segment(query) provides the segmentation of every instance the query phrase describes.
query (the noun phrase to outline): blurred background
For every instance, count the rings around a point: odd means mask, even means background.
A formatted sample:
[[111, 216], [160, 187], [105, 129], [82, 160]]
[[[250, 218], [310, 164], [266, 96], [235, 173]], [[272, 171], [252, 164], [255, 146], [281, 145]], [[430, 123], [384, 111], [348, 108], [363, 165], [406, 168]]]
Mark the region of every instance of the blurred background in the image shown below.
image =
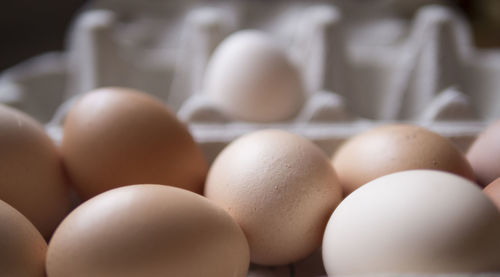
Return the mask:
[[21, 0], [8, 0], [2, 2], [2, 7], [0, 11], [0, 71], [1, 71], [26, 59], [48, 51], [61, 50], [64, 48], [64, 39], [70, 23], [75, 15], [83, 6], [86, 0], [51, 0], [43, 1]]
[[[10, 67], [26, 59], [48, 51], [64, 50], [66, 33], [73, 18], [83, 7], [88, 0], [53, 0], [43, 1], [21, 0], [2, 1], [3, 6], [0, 10], [0, 71]], [[473, 29], [476, 46], [483, 48], [489, 48], [500, 47], [500, 0], [455, 0], [447, 2], [451, 5], [462, 11], [469, 20]]]

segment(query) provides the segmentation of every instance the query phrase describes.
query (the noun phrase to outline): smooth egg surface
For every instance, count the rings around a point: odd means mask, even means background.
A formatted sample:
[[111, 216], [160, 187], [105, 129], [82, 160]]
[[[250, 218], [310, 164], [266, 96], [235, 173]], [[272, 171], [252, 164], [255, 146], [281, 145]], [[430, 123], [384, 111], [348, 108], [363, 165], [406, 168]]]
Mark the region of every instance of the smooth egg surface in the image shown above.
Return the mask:
[[45, 259], [47, 247], [47, 243], [40, 233], [30, 221], [15, 209], [6, 203], [0, 200], [0, 276], [13, 277], [17, 276], [22, 277], [45, 277]]
[[53, 142], [45, 132], [43, 126], [25, 113], [0, 104], [0, 198], [19, 211], [31, 221], [47, 240], [50, 237], [57, 226], [69, 211], [71, 205], [69, 188], [67, 179], [64, 174], [63, 164], [58, 150]]
[[224, 40], [216, 49], [207, 66], [203, 88], [209, 99], [225, 113], [234, 119], [259, 122], [271, 122], [289, 119], [298, 113], [304, 102], [304, 90], [300, 73], [296, 65], [291, 62], [284, 48], [269, 35], [255, 30], [245, 30], [234, 33]]
[[323, 260], [328, 276], [338, 276], [362, 274], [403, 273], [455, 273], [494, 272], [500, 270], [500, 214], [494, 205], [475, 183], [454, 174], [435, 170], [411, 170], [390, 174], [376, 179], [364, 185], [344, 199], [331, 216], [326, 229], [323, 242]]
[[62, 153], [67, 170], [73, 184], [82, 198], [86, 199], [110, 189], [125, 185], [148, 183], [170, 185], [201, 193], [208, 166], [203, 153], [187, 129], [163, 103], [145, 93], [126, 88], [101, 88], [88, 93], [82, 97], [69, 113], [64, 123], [64, 136], [62, 142]]
[[333, 157], [332, 162], [341, 182], [345, 196], [364, 184], [378, 177], [400, 171], [416, 169], [429, 169], [440, 170], [460, 175], [470, 180], [474, 180], [473, 172], [463, 153], [448, 139], [438, 134], [418, 126], [402, 124], [394, 124], [377, 127], [352, 137], [339, 147]]
[[133, 185], [110, 190], [87, 201], [73, 211], [57, 229], [49, 245], [47, 256], [47, 277], [88, 277], [115, 276], [128, 277], [132, 276], [235, 277], [245, 277], [248, 270], [249, 262], [249, 248], [243, 232], [229, 214], [202, 196], [186, 190], [162, 185]]
[[320, 246], [325, 225], [331, 213], [341, 200], [341, 189], [334, 171], [326, 155], [313, 143], [299, 136], [281, 130], [261, 130], [240, 137], [225, 148], [217, 157], [210, 169], [205, 188], [205, 195], [212, 200], [226, 209], [241, 226], [249, 242], [252, 262], [264, 265], [281, 265], [295, 262], [307, 256]]

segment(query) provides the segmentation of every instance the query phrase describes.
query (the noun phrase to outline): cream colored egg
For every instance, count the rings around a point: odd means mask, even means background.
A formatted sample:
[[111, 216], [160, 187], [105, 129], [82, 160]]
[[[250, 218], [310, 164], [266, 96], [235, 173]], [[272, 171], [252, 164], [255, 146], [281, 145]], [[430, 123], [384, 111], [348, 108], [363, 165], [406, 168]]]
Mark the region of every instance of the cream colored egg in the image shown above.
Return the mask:
[[245, 233], [249, 242], [252, 262], [267, 265], [276, 265], [292, 263], [308, 256], [320, 245], [325, 225], [332, 211], [341, 200], [341, 189], [333, 169], [324, 153], [313, 143], [299, 136], [279, 130], [262, 130], [244, 136], [233, 142], [219, 154], [210, 169], [205, 188], [205, 195], [226, 209], [240, 225]]
[[0, 105], [0, 198], [23, 214], [34, 224], [44, 237], [48, 239], [70, 209], [70, 194], [68, 182], [65, 176], [62, 161], [58, 150], [53, 142], [45, 132], [42, 125], [32, 118], [20, 111]]
[[350, 138], [335, 152], [332, 162], [341, 182], [345, 196], [364, 184], [381, 176], [400, 171], [416, 169], [429, 169], [445, 171], [460, 175], [471, 180], [475, 179], [473, 171], [462, 152], [448, 139], [438, 134], [421, 127], [407, 124], [392, 124], [374, 128]]
[[47, 248], [47, 244], [42, 236], [32, 223], [19, 212], [6, 203], [0, 200], [0, 276], [12, 277], [16, 276], [23, 277], [45, 277], [45, 257]]
[[500, 270], [500, 214], [490, 200], [485, 196], [477, 185], [466, 179], [446, 172], [430, 170], [413, 170], [395, 173], [378, 178], [366, 184], [345, 198], [330, 218], [325, 232], [323, 244], [323, 259], [328, 276], [337, 276], [361, 274], [399, 273], [447, 273], [494, 272]]
[[302, 80], [298, 69], [289, 59], [284, 48], [267, 34], [257, 31], [248, 30], [237, 32], [228, 37], [218, 46], [207, 66], [203, 90], [214, 103], [226, 114], [236, 119], [248, 121], [269, 122], [289, 119], [295, 115], [301, 107], [304, 100]]
[[192, 192], [174, 187], [159, 185], [132, 185], [111, 190], [94, 197], [81, 205], [68, 216], [57, 229], [49, 245], [47, 256], [47, 277], [99, 277], [118, 276], [122, 277], [155, 276], [167, 276], [198, 277], [202, 276], [227, 277], [245, 277], [248, 270], [249, 262], [249, 249], [244, 235], [241, 229], [228, 214], [205, 198]]
[[64, 135], [61, 148], [65, 164], [72, 183], [82, 198], [86, 199], [110, 189], [125, 185], [151, 183], [175, 186], [201, 193], [208, 166], [200, 147], [196, 143], [188, 130], [162, 102], [143, 92], [124, 88], [101, 88], [90, 92], [83, 96], [68, 114], [64, 126]]

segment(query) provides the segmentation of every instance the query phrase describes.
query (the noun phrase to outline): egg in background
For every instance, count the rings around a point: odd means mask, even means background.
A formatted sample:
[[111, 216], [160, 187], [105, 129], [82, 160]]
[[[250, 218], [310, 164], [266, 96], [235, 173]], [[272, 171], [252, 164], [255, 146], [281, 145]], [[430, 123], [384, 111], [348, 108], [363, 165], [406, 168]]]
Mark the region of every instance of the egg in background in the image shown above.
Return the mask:
[[245, 277], [249, 267], [249, 250], [247, 241], [241, 229], [228, 213], [202, 196], [186, 190], [162, 185], [133, 185], [114, 189], [101, 194], [85, 202], [74, 210], [57, 229], [49, 245], [46, 265], [48, 277], [83, 277], [118, 276], [122, 277], [135, 276], [169, 276], [198, 277], [202, 276], [233, 277]]
[[64, 134], [61, 148], [67, 171], [73, 185], [84, 200], [101, 193], [120, 186], [144, 183], [151, 183], [175, 186], [199, 193], [203, 191], [203, 185], [208, 167], [204, 155], [184, 124], [159, 100], [143, 92], [130, 89], [109, 87], [97, 89], [84, 95], [70, 111], [64, 123]]
[[338, 276], [362, 274], [405, 273], [415, 274], [496, 272], [500, 270], [500, 213], [494, 205], [475, 183], [454, 174], [433, 170], [409, 170], [386, 175], [367, 183], [346, 197], [333, 213], [325, 231], [323, 243], [323, 260], [328, 276]]
[[8, 276], [45, 277], [45, 259], [47, 247], [47, 243], [40, 233], [30, 221], [15, 209], [0, 199], [0, 276]]
[[203, 91], [214, 104], [230, 117], [238, 120], [260, 122], [270, 122], [286, 120], [291, 118], [298, 113], [304, 102], [304, 88], [299, 70], [290, 60], [284, 48], [268, 34], [254, 30], [245, 30], [236, 32], [225, 39], [215, 50], [207, 66], [203, 86]]
[[471, 167], [462, 152], [448, 139], [438, 134], [418, 126], [403, 124], [392, 124], [374, 128], [353, 137], [344, 142], [333, 155], [332, 162], [343, 188], [345, 196], [364, 184], [381, 176], [400, 171], [415, 169], [429, 169], [440, 170], [456, 174], [474, 181], [474, 175]]
[[0, 104], [0, 200], [4, 201], [19, 211], [31, 221], [47, 240], [69, 210], [71, 205], [68, 181], [65, 176], [60, 153], [53, 142], [46, 133], [42, 125], [25, 113]]
[[299, 136], [280, 130], [261, 130], [242, 136], [231, 143], [217, 156], [210, 169], [205, 187], [205, 196], [221, 206], [240, 224], [249, 242], [251, 259], [253, 263], [264, 265], [282, 265], [295, 262], [308, 256], [321, 245], [322, 235], [328, 218], [341, 199], [341, 187], [327, 156], [313, 143]]

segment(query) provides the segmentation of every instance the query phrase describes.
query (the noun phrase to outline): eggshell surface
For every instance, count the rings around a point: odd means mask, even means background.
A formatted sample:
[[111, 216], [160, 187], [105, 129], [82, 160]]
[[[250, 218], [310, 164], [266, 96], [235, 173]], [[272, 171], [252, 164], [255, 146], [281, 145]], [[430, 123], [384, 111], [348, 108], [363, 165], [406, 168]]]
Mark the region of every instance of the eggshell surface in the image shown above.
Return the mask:
[[323, 243], [323, 259], [327, 273], [331, 276], [337, 276], [361, 274], [400, 273], [454, 273], [491, 272], [500, 271], [500, 214], [490, 200], [483, 194], [478, 186], [468, 180], [453, 174], [432, 170], [410, 170], [391, 174], [375, 179], [352, 193], [339, 205], [332, 215], [326, 228]]
[[484, 131], [483, 131], [469, 149], [467, 153], [467, 158], [472, 166], [478, 183], [484, 186], [494, 181], [495, 179], [500, 177], [500, 119], [492, 124]]
[[332, 161], [344, 190], [344, 194], [347, 195], [364, 184], [381, 176], [400, 171], [416, 169], [429, 169], [440, 170], [456, 174], [474, 181], [473, 171], [462, 152], [449, 140], [433, 132], [417, 126], [401, 124], [394, 124], [377, 127], [355, 136], [351, 138], [341, 145], [334, 155]]
[[234, 141], [220, 153], [210, 168], [205, 187], [205, 195], [212, 200], [226, 209], [241, 226], [249, 242], [252, 262], [265, 265], [279, 265], [291, 263], [306, 257], [320, 246], [324, 227], [332, 211], [341, 200], [341, 189], [333, 169], [326, 155], [311, 142], [299, 136], [279, 130], [262, 130], [244, 136]]
[[62, 152], [69, 176], [80, 195], [86, 199], [105, 191], [119, 186], [144, 183], [150, 183], [170, 185], [201, 193], [208, 166], [201, 150], [195, 142], [185, 126], [175, 117], [162, 102], [142, 92], [123, 88], [103, 88], [90, 92], [82, 97], [69, 113], [64, 124], [64, 135], [62, 143]]
[[24, 113], [0, 104], [0, 200], [4, 201], [19, 211], [32, 222], [45, 238], [49, 238], [57, 226], [70, 209], [70, 200], [69, 187], [65, 177], [61, 158], [55, 145], [45, 132], [42, 126], [36, 121]]
[[70, 214], [57, 229], [49, 246], [47, 257], [47, 273], [49, 277], [87, 276], [170, 276], [197, 277], [201, 276], [230, 277], [246, 276], [249, 264], [249, 249], [244, 235], [241, 229], [227, 213], [200, 195], [178, 188], [160, 185], [133, 185], [115, 189], [99, 195], [85, 202]]
[[47, 244], [42, 236], [32, 223], [19, 212], [6, 203], [0, 200], [0, 276], [8, 276], [45, 277], [45, 257], [47, 248]]
[[500, 178], [497, 178], [497, 179], [488, 185], [484, 188], [484, 193], [485, 191], [486, 195], [490, 197], [490, 198], [495, 204], [500, 211]]
[[304, 101], [304, 97], [302, 80], [298, 69], [289, 59], [284, 48], [267, 34], [252, 30], [246, 30], [234, 33], [224, 40], [216, 49], [207, 66], [204, 83], [204, 91], [213, 102], [226, 114], [236, 119], [248, 121], [269, 122], [289, 119], [299, 111]]

